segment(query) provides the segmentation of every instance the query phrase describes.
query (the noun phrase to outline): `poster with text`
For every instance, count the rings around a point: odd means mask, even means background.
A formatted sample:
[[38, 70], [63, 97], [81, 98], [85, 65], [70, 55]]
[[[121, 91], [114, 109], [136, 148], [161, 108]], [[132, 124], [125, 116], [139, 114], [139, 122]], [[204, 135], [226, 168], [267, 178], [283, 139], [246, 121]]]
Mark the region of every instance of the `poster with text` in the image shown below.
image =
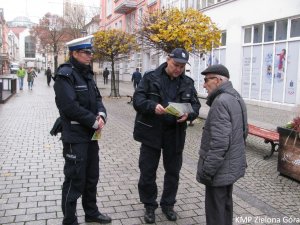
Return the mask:
[[285, 97], [284, 102], [287, 103], [294, 104], [296, 103], [297, 79], [297, 74], [299, 74], [300, 56], [299, 58], [300, 50], [300, 42], [298, 41], [296, 42], [290, 42], [289, 44], [289, 48], [287, 60], [286, 77]]
[[272, 100], [275, 102], [283, 102], [284, 83], [285, 75], [285, 70], [286, 50], [286, 44], [284, 43], [280, 43], [275, 45], [275, 55], [274, 68], [273, 87], [273, 95]]
[[253, 48], [252, 65], [251, 84], [251, 99], [259, 99], [260, 83], [261, 65], [261, 55], [262, 47], [260, 46], [254, 46]]
[[249, 98], [250, 77], [250, 73], [251, 57], [251, 47], [244, 47], [243, 50], [243, 57], [242, 72], [241, 93], [242, 97], [247, 98]]
[[271, 91], [273, 76], [273, 45], [265, 45], [264, 48], [263, 56], [262, 75], [261, 94], [261, 100], [270, 101], [271, 99]]

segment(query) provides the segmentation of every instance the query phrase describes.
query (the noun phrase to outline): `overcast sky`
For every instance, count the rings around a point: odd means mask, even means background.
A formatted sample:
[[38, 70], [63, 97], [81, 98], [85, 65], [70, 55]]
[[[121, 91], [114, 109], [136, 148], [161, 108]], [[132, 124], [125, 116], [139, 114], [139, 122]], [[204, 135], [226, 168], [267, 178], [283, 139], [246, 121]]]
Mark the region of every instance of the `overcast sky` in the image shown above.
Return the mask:
[[[42, 18], [48, 11], [52, 14], [62, 15], [63, 11], [63, 0], [0, 0], [0, 8], [4, 8], [4, 17], [6, 21], [10, 21], [19, 16], [25, 16], [29, 18], [33, 22], [38, 23], [39, 19]], [[73, 2], [78, 2], [83, 3], [88, 7], [95, 9], [94, 7], [99, 7], [100, 0], [73, 0]]]

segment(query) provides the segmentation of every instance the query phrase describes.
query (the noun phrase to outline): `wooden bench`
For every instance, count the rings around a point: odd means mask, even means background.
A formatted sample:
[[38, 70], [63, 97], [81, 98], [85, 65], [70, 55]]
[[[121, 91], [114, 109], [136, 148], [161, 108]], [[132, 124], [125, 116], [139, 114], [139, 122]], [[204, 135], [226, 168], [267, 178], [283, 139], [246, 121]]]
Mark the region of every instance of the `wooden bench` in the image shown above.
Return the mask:
[[278, 150], [279, 142], [279, 133], [275, 131], [265, 129], [251, 124], [248, 124], [248, 134], [250, 134], [258, 137], [263, 138], [265, 143], [270, 143], [271, 145], [271, 153], [265, 156], [264, 157], [265, 160], [270, 158], [273, 154], [274, 152]]

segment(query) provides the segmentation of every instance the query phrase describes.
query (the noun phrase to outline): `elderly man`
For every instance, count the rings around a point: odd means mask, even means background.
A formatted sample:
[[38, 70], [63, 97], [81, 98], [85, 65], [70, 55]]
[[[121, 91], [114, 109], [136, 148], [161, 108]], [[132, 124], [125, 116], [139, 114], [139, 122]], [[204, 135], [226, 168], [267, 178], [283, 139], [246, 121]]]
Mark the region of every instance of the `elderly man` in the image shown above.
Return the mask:
[[247, 134], [247, 113], [245, 103], [237, 91], [233, 88], [232, 84], [229, 80], [229, 71], [224, 65], [212, 65], [202, 72], [204, 76], [204, 88], [208, 91], [207, 104], [210, 108], [203, 130], [199, 154], [200, 156], [198, 164], [197, 177], [197, 181], [205, 185], [205, 203], [206, 221], [207, 225], [232, 225], [233, 210], [232, 193], [233, 185], [239, 178], [244, 176], [246, 167], [245, 145], [245, 141]]
[[112, 218], [100, 213], [96, 204], [97, 186], [99, 175], [99, 146], [97, 140], [92, 140], [92, 137], [96, 130], [100, 130], [104, 127], [106, 120], [106, 110], [103, 104], [101, 95], [93, 79], [93, 72], [90, 66], [92, 58], [92, 36], [80, 38], [67, 43], [70, 53], [70, 60], [59, 67], [56, 74], [54, 87], [56, 104], [60, 114], [62, 127], [63, 154], [65, 161], [64, 172], [65, 178], [62, 189], [62, 198], [63, 224], [70, 225], [78, 225], [76, 210], [77, 199], [82, 195], [82, 204], [85, 214], [85, 222], [110, 223]]
[[[176, 48], [167, 56], [167, 61], [153, 71], [145, 73], [133, 96], [133, 105], [137, 113], [135, 121], [134, 136], [135, 140], [141, 142], [139, 162], [140, 173], [140, 177], [138, 185], [140, 199], [146, 210], [144, 218], [146, 223], [155, 223], [155, 209], [159, 206], [156, 200], [157, 196], [156, 173], [161, 155], [162, 153], [165, 172], [163, 193], [160, 202], [163, 212], [169, 221], [175, 221], [177, 216], [174, 210], [174, 206], [178, 189], [179, 175], [182, 164], [182, 156], [185, 140], [187, 120], [193, 120], [198, 116], [200, 105], [194, 85], [193, 80], [184, 74], [185, 66], [189, 58], [188, 52], [181, 48]], [[170, 102], [185, 103], [190, 103], [194, 112], [186, 113], [179, 117], [167, 114], [165, 109]]]

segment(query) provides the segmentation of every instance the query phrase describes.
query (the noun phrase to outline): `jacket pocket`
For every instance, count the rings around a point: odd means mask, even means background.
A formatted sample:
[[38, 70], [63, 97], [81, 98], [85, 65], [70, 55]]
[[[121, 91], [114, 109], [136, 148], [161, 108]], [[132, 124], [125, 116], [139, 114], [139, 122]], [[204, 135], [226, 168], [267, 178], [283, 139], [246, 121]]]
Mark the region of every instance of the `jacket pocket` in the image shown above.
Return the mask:
[[81, 103], [79, 104], [86, 103], [87, 100], [85, 100], [91, 98], [89, 97], [89, 93], [87, 85], [77, 85], [79, 86], [75, 86], [75, 92], [79, 102]]

